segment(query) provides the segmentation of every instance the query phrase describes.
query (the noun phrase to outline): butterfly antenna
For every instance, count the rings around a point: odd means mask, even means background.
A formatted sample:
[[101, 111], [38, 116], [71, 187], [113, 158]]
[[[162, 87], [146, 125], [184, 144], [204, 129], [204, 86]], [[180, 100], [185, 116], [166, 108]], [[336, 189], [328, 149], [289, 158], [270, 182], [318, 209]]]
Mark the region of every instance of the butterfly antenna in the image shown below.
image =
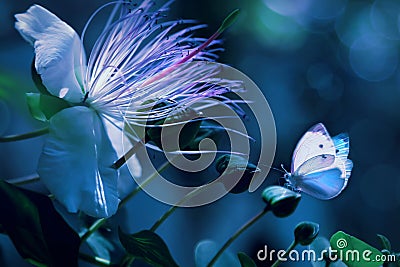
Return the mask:
[[281, 168], [282, 168], [285, 174], [291, 174], [285, 169], [283, 164], [281, 164]]
[[281, 170], [281, 169], [270, 166], [269, 165], [261, 164], [262, 165], [271, 169], [278, 171], [282, 173], [286, 173]]

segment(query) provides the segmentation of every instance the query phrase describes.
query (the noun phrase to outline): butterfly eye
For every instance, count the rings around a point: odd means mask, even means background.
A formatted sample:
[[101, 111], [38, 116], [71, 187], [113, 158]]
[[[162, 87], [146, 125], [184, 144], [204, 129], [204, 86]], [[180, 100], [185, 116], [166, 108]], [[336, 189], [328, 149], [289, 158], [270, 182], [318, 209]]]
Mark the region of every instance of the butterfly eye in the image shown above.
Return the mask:
[[323, 144], [321, 144], [320, 143], [319, 148], [323, 148]]

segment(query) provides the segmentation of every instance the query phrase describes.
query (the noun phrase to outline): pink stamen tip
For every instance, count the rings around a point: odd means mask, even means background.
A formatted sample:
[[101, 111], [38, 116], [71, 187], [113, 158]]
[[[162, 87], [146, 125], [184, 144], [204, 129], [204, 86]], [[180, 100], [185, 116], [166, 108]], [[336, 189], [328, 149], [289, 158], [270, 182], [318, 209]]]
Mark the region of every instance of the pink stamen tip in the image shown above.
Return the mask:
[[147, 80], [141, 85], [143, 87], [148, 85], [154, 82], [155, 81], [160, 79], [166, 76], [172, 72], [176, 69], [182, 64], [186, 62], [195, 56], [203, 50], [213, 41], [218, 38], [218, 36], [223, 32], [217, 31], [208, 39], [201, 45], [189, 54], [179, 61], [173, 65], [167, 68], [158, 74]]
[[178, 65], [182, 64], [186, 62], [190, 59], [197, 55], [197, 54], [203, 50], [222, 33], [217, 31], [205, 42], [196, 49], [175, 64]]

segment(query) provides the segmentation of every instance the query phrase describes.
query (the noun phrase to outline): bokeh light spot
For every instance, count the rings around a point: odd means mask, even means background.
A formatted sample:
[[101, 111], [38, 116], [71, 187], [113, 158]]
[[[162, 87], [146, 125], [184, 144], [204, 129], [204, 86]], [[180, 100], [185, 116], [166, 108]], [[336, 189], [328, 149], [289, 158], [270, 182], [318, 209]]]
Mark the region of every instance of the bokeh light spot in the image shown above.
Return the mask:
[[306, 32], [294, 21], [290, 17], [286, 17], [278, 14], [267, 8], [261, 8], [257, 10], [259, 18], [262, 23], [262, 27], [260, 27], [260, 33], [264, 38], [265, 41], [269, 46], [287, 50], [293, 50], [298, 48], [302, 46], [306, 38]]
[[376, 0], [372, 6], [370, 16], [372, 25], [376, 31], [380, 33], [387, 38], [395, 40], [400, 40], [400, 34], [398, 26], [398, 23], [400, 11], [400, 1], [384, 0]]
[[325, 1], [317, 0], [313, 0], [310, 4], [307, 11], [308, 15], [317, 19], [331, 19], [335, 18], [345, 11], [345, 9], [347, 4], [347, 0], [323, 0]]
[[344, 88], [344, 85], [342, 79], [332, 71], [332, 69], [327, 64], [323, 63], [317, 63], [310, 66], [307, 72], [307, 79], [309, 84], [311, 88], [317, 89], [320, 97], [326, 100], [330, 100], [331, 101], [336, 100], [342, 96]]
[[275, 12], [281, 15], [288, 16], [293, 16], [301, 14], [307, 10], [310, 4], [311, 0], [264, 0], [264, 2], [267, 6], [269, 8]]
[[360, 77], [368, 81], [383, 81], [390, 77], [396, 70], [398, 63], [398, 52], [396, 48], [388, 43], [387, 40], [382, 40], [382, 38], [376, 34], [367, 34], [356, 40], [350, 48], [349, 57], [350, 64], [354, 72]]
[[337, 35], [342, 43], [348, 47], [349, 47], [358, 39], [362, 36], [368, 33], [374, 32], [374, 30], [369, 22], [370, 18], [370, 5], [363, 3], [357, 2], [349, 3], [345, 11], [337, 20], [335, 24], [335, 28]]

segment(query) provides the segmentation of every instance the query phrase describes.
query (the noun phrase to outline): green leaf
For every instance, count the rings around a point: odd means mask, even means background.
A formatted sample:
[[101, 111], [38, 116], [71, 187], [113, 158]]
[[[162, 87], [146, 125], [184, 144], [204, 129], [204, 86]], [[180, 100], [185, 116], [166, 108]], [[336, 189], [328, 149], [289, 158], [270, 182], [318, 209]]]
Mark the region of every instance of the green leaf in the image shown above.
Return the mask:
[[239, 252], [237, 255], [239, 259], [241, 266], [242, 267], [255, 267], [257, 266], [253, 260], [248, 256], [244, 253], [243, 252]]
[[36, 119], [42, 121], [46, 121], [50, 119], [54, 115], [58, 112], [62, 110], [72, 106], [68, 102], [62, 99], [49, 95], [40, 94], [36, 93], [27, 93], [26, 95], [27, 99], [27, 103], [32, 116]]
[[34, 262], [48, 266], [78, 266], [77, 264], [80, 242], [80, 238], [69, 226], [57, 212], [49, 198], [40, 194], [18, 188], [3, 181], [0, 181], [0, 213], [7, 216], [0, 216], [0, 223], [5, 232], [9, 236], [20, 255], [30, 262]]
[[336, 250], [339, 257], [347, 266], [352, 267], [377, 267], [382, 265], [384, 261], [378, 260], [381, 259], [383, 254], [377, 249], [364, 242], [357, 238], [345, 233], [341, 231], [339, 231], [333, 235], [330, 240], [330, 244], [333, 250]]
[[389, 251], [393, 250], [391, 248], [391, 244], [389, 240], [386, 236], [378, 234], [377, 235], [382, 245], [382, 249], [385, 249]]
[[144, 230], [134, 234], [129, 235], [124, 233], [119, 228], [119, 238], [121, 243], [129, 254], [136, 258], [140, 259], [144, 261], [150, 265], [156, 267], [178, 267], [171, 255], [167, 246], [163, 240], [157, 234], [153, 232], [148, 230]]

